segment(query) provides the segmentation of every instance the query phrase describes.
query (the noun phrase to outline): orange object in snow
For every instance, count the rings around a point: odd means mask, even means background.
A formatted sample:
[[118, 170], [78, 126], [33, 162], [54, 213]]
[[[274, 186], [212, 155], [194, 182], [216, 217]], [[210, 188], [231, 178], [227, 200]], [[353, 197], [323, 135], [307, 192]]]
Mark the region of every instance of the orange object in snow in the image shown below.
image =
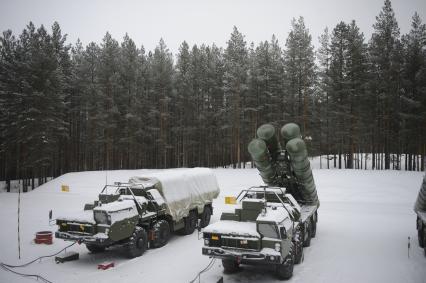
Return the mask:
[[36, 244], [48, 244], [48, 245], [52, 244], [52, 232], [50, 231], [41, 231], [36, 233], [36, 237], [35, 240], [34, 240]]

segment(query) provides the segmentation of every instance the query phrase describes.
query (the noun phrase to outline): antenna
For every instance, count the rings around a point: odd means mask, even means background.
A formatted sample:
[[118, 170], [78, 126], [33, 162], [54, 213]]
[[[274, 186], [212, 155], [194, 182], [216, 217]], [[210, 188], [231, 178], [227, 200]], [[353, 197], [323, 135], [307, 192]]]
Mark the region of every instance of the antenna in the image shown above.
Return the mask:
[[18, 219], [18, 229], [17, 233], [18, 239], [18, 258], [21, 259], [21, 250], [20, 233], [20, 207], [21, 193], [20, 184], [18, 187]]
[[109, 184], [108, 183], [108, 176], [107, 175], [108, 171], [106, 169], [105, 171], [105, 185]]

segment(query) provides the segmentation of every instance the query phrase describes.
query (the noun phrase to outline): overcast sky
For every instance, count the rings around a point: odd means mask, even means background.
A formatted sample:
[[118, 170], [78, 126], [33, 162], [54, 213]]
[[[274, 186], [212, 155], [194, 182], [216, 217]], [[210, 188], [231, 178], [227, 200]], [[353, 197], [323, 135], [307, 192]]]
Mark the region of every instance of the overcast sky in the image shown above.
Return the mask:
[[[11, 29], [15, 34], [19, 34], [29, 21], [33, 21], [37, 27], [42, 24], [50, 28], [54, 21], [58, 21], [64, 33], [68, 34], [68, 43], [75, 43], [78, 37], [85, 45], [91, 41], [100, 42], [108, 30], [120, 43], [126, 31], [138, 46], [144, 45], [146, 50], [153, 50], [162, 36], [171, 51], [175, 53], [184, 39], [191, 45], [205, 43], [225, 47], [234, 25], [245, 35], [247, 43], [269, 40], [274, 33], [283, 47], [287, 37], [292, 17], [303, 16], [313, 38], [313, 43], [317, 45], [317, 39], [327, 25], [330, 30], [341, 20], [348, 22], [354, 19], [368, 40], [373, 30], [372, 26], [383, 5], [384, 0], [244, 0], [138, 0], [71, 0], [67, 1], [55, 0], [0, 0], [0, 31]], [[426, 19], [426, 0], [393, 0], [392, 5], [402, 33], [409, 32], [412, 16], [416, 10], [424, 23]]]

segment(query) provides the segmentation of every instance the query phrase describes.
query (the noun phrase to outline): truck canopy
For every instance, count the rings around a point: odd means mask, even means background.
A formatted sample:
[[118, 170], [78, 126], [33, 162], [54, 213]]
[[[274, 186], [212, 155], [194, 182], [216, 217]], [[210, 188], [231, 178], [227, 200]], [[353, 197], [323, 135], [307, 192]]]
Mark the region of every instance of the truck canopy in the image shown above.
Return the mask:
[[129, 183], [137, 184], [141, 184], [147, 187], [155, 187], [160, 193], [164, 199], [167, 208], [167, 212], [171, 215], [174, 221], [178, 221], [187, 216], [191, 209], [204, 207], [204, 204], [211, 203], [213, 199], [217, 197], [219, 193], [219, 187], [216, 178], [211, 169], [205, 168], [194, 168], [186, 169], [170, 169], [157, 172], [142, 176], [136, 176], [129, 179]]

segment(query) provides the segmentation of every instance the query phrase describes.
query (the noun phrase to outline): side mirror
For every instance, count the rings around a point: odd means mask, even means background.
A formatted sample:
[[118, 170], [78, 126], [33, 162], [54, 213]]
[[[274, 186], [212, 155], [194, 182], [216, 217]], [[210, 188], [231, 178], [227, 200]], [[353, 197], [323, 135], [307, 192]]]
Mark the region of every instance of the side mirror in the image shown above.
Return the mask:
[[201, 219], [198, 219], [197, 224], [197, 229], [200, 234], [202, 228], [201, 225]]
[[283, 239], [287, 237], [286, 235], [286, 231], [285, 227], [280, 227], [280, 234], [282, 239]]
[[51, 226], [54, 224], [52, 224], [53, 212], [51, 209], [49, 212], [48, 218], [49, 217], [48, 223], [50, 227]]

